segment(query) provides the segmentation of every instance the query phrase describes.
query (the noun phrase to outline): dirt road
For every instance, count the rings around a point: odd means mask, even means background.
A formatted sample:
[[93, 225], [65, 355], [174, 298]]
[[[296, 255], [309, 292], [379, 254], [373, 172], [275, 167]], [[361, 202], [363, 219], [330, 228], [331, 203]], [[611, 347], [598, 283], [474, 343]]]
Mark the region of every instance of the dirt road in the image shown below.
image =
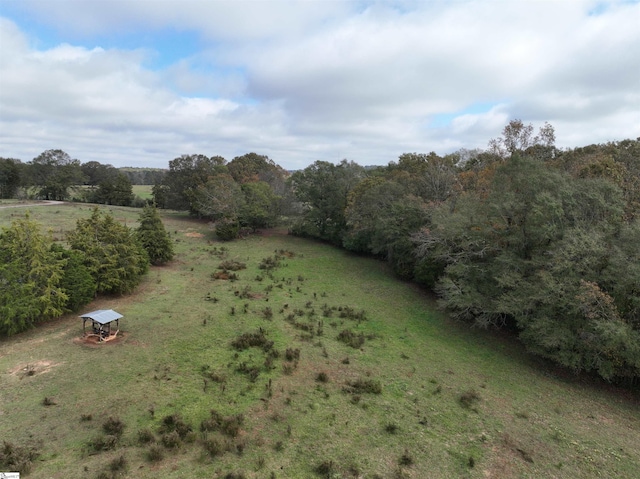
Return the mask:
[[13, 208], [23, 207], [42, 206], [61, 205], [66, 203], [62, 201], [45, 200], [35, 203], [26, 203], [3, 205], [0, 204], [0, 209]]

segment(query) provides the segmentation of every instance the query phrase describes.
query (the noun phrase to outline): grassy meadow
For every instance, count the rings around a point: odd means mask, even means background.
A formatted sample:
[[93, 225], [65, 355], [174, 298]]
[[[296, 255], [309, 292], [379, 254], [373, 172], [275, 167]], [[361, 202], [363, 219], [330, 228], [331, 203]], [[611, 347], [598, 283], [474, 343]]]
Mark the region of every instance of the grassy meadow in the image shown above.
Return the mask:
[[134, 195], [136, 195], [145, 200], [149, 199], [149, 200], [153, 198], [152, 191], [153, 185], [132, 185], [132, 191]]
[[[177, 213], [161, 212], [178, 254], [170, 265], [152, 268], [133, 295], [101, 298], [82, 310], [114, 309], [124, 315], [118, 340], [97, 346], [82, 342], [82, 321], [73, 313], [14, 337], [0, 340], [0, 438], [18, 447], [38, 449], [29, 477], [36, 478], [448, 478], [636, 478], [640, 467], [640, 402], [637, 395], [572, 377], [523, 354], [512, 340], [454, 323], [435, 310], [433, 299], [414, 286], [397, 280], [383, 263], [275, 230], [229, 243], [216, 242], [208, 224]], [[78, 218], [90, 216], [92, 205], [30, 206], [30, 215], [61, 241]], [[135, 228], [140, 209], [106, 206], [117, 219]], [[26, 212], [27, 208], [0, 209], [0, 227]]]

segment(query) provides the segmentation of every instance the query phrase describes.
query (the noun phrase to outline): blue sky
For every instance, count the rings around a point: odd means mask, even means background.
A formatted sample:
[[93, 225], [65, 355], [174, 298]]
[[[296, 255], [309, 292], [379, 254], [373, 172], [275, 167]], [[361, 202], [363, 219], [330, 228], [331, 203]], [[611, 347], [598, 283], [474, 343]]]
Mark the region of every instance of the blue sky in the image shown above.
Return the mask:
[[94, 160], [119, 166], [165, 167], [178, 155], [196, 153], [231, 158], [252, 151], [267, 155], [287, 169], [302, 168], [317, 160], [337, 162], [345, 158], [365, 165], [389, 163], [405, 152], [448, 153], [460, 149], [484, 148], [515, 117], [538, 127], [548, 121], [556, 130], [557, 146], [567, 148], [640, 136], [640, 3], [627, 1], [545, 0], [498, 1], [492, 0], [413, 1], [216, 0], [137, 0], [0, 0], [0, 156], [29, 161], [46, 149], [59, 148], [83, 162]]

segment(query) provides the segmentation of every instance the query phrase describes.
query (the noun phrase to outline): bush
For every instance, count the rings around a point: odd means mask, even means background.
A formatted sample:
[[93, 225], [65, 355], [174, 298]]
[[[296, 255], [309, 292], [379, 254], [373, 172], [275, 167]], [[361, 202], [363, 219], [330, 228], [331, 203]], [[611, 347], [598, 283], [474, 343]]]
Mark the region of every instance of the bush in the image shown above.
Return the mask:
[[336, 470], [334, 462], [331, 460], [325, 460], [315, 467], [315, 472], [322, 477], [329, 479], [332, 478], [335, 471]]
[[161, 438], [161, 441], [164, 447], [168, 449], [174, 449], [179, 447], [181, 443], [181, 438], [176, 430], [163, 434]]
[[218, 456], [223, 455], [225, 451], [222, 443], [216, 438], [211, 437], [205, 439], [202, 444], [204, 449], [210, 456], [214, 457]]
[[179, 414], [173, 414], [164, 417], [161, 424], [160, 429], [160, 434], [165, 434], [175, 432], [180, 439], [184, 439], [187, 435], [192, 429], [190, 425], [184, 422]]
[[216, 222], [215, 232], [216, 236], [221, 240], [226, 241], [230, 241], [238, 238], [239, 232], [239, 226], [238, 222], [230, 219], [224, 219]]
[[240, 414], [235, 415], [224, 418], [221, 425], [221, 432], [226, 435], [231, 437], [235, 437], [238, 435], [240, 428], [244, 421], [244, 415]]
[[116, 436], [117, 437], [121, 437], [123, 433], [125, 425], [119, 418], [115, 417], [109, 417], [105, 422], [102, 427], [103, 431], [108, 435]]
[[230, 271], [237, 271], [241, 270], [246, 269], [246, 264], [238, 261], [230, 260], [226, 260], [226, 261], [221, 262], [217, 269], [220, 269]]
[[238, 351], [242, 351], [252, 347], [260, 347], [266, 352], [272, 348], [274, 343], [266, 338], [265, 331], [260, 328], [259, 330], [253, 333], [244, 333], [231, 342], [231, 346]]
[[126, 459], [124, 455], [120, 455], [119, 457], [112, 460], [109, 464], [109, 470], [113, 472], [120, 472], [126, 470], [127, 464], [127, 463]]
[[289, 361], [299, 360], [300, 356], [300, 349], [298, 348], [292, 349], [294, 348], [287, 348], [285, 352], [285, 358], [288, 362]]
[[148, 429], [142, 429], [138, 431], [138, 443], [142, 445], [151, 443], [155, 441], [155, 437], [152, 431]]
[[382, 390], [382, 387], [380, 382], [376, 380], [364, 379], [360, 379], [353, 381], [349, 382], [348, 384], [344, 389], [344, 391], [349, 393], [356, 394], [361, 394], [365, 393], [374, 394], [381, 394]]
[[347, 345], [355, 349], [359, 349], [363, 345], [365, 341], [365, 337], [363, 332], [358, 334], [348, 329], [339, 333], [337, 339]]
[[17, 446], [9, 441], [3, 441], [2, 447], [0, 449], [0, 470], [12, 471], [19, 472], [26, 475], [31, 469], [33, 462], [40, 455], [35, 447]]
[[157, 462], [161, 461], [164, 457], [164, 454], [163, 449], [156, 445], [153, 445], [147, 450], [146, 455], [146, 459], [150, 462]]
[[384, 428], [387, 433], [392, 434], [396, 434], [398, 430], [398, 428], [397, 424], [393, 423], [387, 423]]
[[470, 390], [465, 392], [459, 396], [458, 400], [460, 404], [463, 408], [468, 409], [475, 410], [475, 405], [480, 401], [480, 397], [478, 393], [474, 390]]
[[95, 452], [99, 452], [106, 451], [114, 449], [117, 445], [119, 437], [114, 435], [102, 435], [98, 436], [92, 440], [88, 443], [89, 448]]
[[405, 466], [410, 466], [414, 464], [414, 460], [413, 458], [407, 449], [405, 449], [404, 453], [400, 456], [399, 461], [398, 461], [400, 465]]

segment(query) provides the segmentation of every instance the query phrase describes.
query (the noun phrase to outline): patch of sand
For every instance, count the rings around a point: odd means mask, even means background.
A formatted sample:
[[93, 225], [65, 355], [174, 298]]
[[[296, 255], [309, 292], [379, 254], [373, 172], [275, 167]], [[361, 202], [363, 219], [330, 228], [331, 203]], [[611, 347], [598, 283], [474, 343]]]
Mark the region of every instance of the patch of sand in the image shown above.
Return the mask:
[[54, 367], [59, 365], [61, 363], [55, 363], [51, 361], [43, 360], [32, 362], [24, 364], [19, 365], [9, 371], [10, 375], [22, 378], [46, 373], [50, 371]]

